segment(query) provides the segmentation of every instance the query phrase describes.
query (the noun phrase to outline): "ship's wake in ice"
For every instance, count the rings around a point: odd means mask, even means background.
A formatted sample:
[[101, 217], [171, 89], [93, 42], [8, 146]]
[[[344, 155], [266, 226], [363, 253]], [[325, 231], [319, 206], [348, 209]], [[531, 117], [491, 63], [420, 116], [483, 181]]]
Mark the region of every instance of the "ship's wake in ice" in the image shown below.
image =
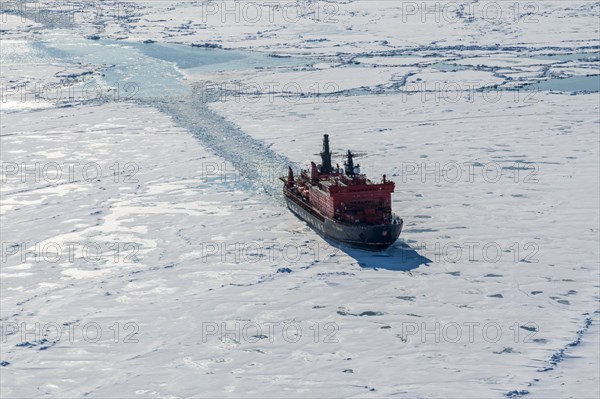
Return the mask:
[[171, 116], [178, 125], [189, 131], [206, 147], [232, 165], [207, 165], [203, 172], [223, 181], [234, 179], [242, 184], [242, 186], [253, 190], [260, 194], [265, 194], [275, 198], [282, 203], [280, 176], [285, 176], [288, 166], [296, 166], [289, 159], [273, 151], [262, 142], [248, 135], [235, 125], [209, 109], [201, 95], [192, 95], [179, 99], [166, 98], [153, 101], [152, 105]]

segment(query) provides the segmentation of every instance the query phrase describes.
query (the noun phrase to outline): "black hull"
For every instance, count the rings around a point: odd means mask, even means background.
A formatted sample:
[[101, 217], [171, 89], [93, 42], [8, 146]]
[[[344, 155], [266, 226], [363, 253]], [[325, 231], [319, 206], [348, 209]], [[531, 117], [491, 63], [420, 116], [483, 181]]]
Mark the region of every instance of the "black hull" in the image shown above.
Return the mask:
[[353, 225], [342, 223], [330, 218], [325, 217], [310, 207], [308, 203], [292, 194], [284, 193], [288, 207], [295, 215], [309, 224], [312, 228], [325, 237], [359, 248], [369, 250], [384, 250], [393, 244], [398, 238], [401, 232], [403, 225], [403, 221], [401, 218], [398, 224], [374, 225]]

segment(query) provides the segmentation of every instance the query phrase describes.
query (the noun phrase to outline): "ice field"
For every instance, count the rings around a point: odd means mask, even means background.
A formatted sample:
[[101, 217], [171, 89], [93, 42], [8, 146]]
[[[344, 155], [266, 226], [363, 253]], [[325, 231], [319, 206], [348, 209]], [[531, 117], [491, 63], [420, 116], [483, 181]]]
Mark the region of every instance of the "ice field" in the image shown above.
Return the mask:
[[[180, 398], [203, 397], [594, 398], [600, 396], [600, 260], [599, 256], [600, 162], [600, 2], [588, 1], [303, 1], [271, 2], [233, 1], [50, 1], [2, 3], [1, 80], [1, 294], [0, 393], [2, 397]], [[366, 252], [324, 239], [286, 209], [278, 177], [318, 159], [323, 133], [329, 133], [336, 163], [348, 148], [358, 153], [362, 170], [375, 180], [384, 174], [396, 183], [392, 207], [405, 221], [400, 240], [383, 252]]]

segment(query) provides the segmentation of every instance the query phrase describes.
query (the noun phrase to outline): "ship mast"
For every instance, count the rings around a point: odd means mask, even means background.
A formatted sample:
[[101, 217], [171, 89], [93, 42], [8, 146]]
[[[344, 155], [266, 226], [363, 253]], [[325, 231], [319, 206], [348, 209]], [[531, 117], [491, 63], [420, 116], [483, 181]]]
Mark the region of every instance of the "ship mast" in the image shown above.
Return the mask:
[[321, 168], [320, 172], [330, 174], [333, 170], [331, 160], [331, 152], [329, 146], [329, 135], [324, 133], [323, 142], [323, 149], [321, 153], [320, 153], [322, 161], [321, 164]]

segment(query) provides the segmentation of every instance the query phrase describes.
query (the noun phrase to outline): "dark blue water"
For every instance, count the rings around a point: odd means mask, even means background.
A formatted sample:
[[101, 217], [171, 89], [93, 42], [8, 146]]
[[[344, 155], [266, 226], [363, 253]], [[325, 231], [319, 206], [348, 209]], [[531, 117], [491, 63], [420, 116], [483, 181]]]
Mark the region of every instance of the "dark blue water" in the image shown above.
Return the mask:
[[576, 76], [564, 78], [554, 78], [534, 84], [528, 85], [523, 87], [524, 90], [543, 91], [574, 92], [600, 92], [600, 75], [596, 75], [592, 76]]

